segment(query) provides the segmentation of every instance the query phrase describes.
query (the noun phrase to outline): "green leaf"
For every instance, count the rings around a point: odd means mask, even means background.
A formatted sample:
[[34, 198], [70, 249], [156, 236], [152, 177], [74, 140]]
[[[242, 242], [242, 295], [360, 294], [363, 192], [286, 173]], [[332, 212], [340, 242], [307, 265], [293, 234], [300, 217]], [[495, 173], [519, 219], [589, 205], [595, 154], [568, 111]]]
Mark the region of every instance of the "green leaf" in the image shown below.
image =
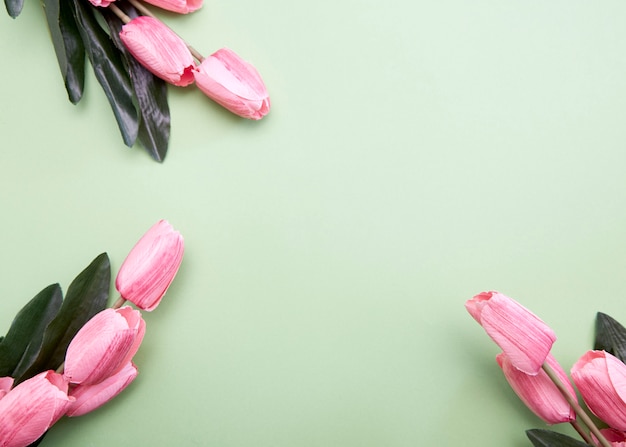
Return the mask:
[[21, 12], [23, 8], [24, 4], [24, 0], [5, 0], [5, 3], [6, 9], [8, 13], [12, 18], [16, 18]]
[[53, 0], [43, 0], [43, 4], [49, 29], [55, 52], [60, 69], [70, 101], [74, 104], [78, 103], [82, 96], [84, 86], [85, 66], [85, 48], [74, 17], [71, 6], [67, 1]]
[[108, 300], [111, 276], [110, 263], [107, 253], [103, 253], [94, 259], [91, 264], [76, 277], [69, 287], [64, 301], [57, 315], [49, 325], [44, 334], [43, 344], [36, 360], [27, 370], [16, 379], [17, 384], [43, 371], [50, 369], [56, 369], [63, 363], [67, 347], [80, 328], [97, 313], [104, 309]]
[[589, 447], [589, 445], [583, 442], [570, 437], [563, 434], [548, 430], [542, 429], [531, 429], [526, 431], [527, 436], [535, 447]]
[[6, 336], [0, 343], [0, 377], [7, 376], [17, 377], [15, 371], [22, 365], [30, 365], [39, 351], [45, 329], [59, 311], [63, 300], [61, 289], [57, 283], [45, 288], [26, 304], [17, 314]]
[[596, 321], [594, 349], [597, 350], [604, 350], [612, 354], [618, 358], [623, 362], [626, 362], [626, 328], [614, 319], [608, 315], [600, 312], [597, 312]]
[[110, 38], [98, 22], [94, 14], [95, 9], [85, 0], [69, 0], [73, 5], [74, 16], [95, 75], [101, 86], [112, 108], [125, 144], [130, 147], [134, 144], [138, 134], [139, 118], [137, 111], [133, 103], [133, 92], [129, 76], [124, 66], [120, 52], [116, 49]]
[[[100, 11], [108, 24], [111, 37], [116, 46], [122, 54], [132, 83], [139, 108], [140, 120], [138, 137], [143, 146], [156, 161], [162, 162], [166, 155], [170, 133], [170, 116], [167, 98], [167, 83], [154, 75], [140, 64], [126, 49], [118, 35], [123, 26], [121, 20], [107, 8], [101, 8]], [[117, 6], [125, 12], [129, 17], [134, 18], [139, 15], [136, 9], [126, 2], [116, 2]]]

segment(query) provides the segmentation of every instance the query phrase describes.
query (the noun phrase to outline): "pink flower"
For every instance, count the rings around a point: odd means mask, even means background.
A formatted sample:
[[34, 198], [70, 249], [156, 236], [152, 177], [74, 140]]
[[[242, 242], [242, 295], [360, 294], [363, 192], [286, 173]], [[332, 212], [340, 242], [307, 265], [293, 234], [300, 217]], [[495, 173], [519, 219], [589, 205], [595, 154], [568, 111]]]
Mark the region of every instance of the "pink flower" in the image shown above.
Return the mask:
[[11, 389], [15, 380], [11, 377], [0, 377], [0, 399], [6, 395]]
[[205, 59], [198, 67], [194, 74], [197, 85], [204, 94], [233, 113], [245, 118], [259, 120], [269, 112], [270, 104], [269, 96], [264, 83], [256, 69], [250, 64], [242, 59], [230, 49], [224, 48], [217, 51]]
[[[529, 375], [519, 370], [512, 365], [506, 354], [502, 353], [495, 358], [512, 388], [525, 405], [539, 417], [549, 424], [555, 424], [572, 421], [576, 419], [575, 413], [556, 386], [542, 369], [537, 375]], [[575, 392], [569, 381], [566, 373], [550, 353], [546, 359], [547, 364], [553, 369], [572, 396], [576, 396]]]
[[537, 374], [549, 353], [556, 338], [555, 334], [546, 324], [530, 311], [512, 299], [497, 292], [484, 292], [467, 301], [465, 305], [471, 316], [484, 328], [487, 333], [504, 352], [514, 367], [527, 374], [533, 375]]
[[127, 306], [117, 309], [106, 309], [98, 313], [81, 328], [69, 345], [66, 355], [64, 375], [69, 382], [76, 384], [90, 385], [99, 383], [120, 371], [131, 359], [138, 349], [145, 333], [145, 324], [140, 312]]
[[65, 412], [71, 400], [67, 395], [68, 385], [61, 375], [50, 370], [39, 374], [19, 384], [0, 400], [0, 447], [24, 447], [35, 441], [53, 425]]
[[181, 86], [189, 85], [194, 79], [193, 72], [196, 67], [192, 56], [184, 41], [169, 28], [159, 20], [148, 16], [141, 16], [133, 19], [122, 27], [120, 38], [131, 54], [145, 67], [155, 75], [174, 85]]
[[98, 408], [116, 396], [128, 386], [136, 377], [138, 372], [136, 367], [132, 362], [128, 362], [120, 371], [98, 383], [93, 385], [78, 385], [69, 394], [76, 400], [71, 403], [66, 413], [69, 417], [81, 416]]
[[626, 432], [626, 365], [609, 353], [602, 351], [588, 351], [571, 367], [571, 376], [583, 399], [592, 412], [611, 427]]
[[144, 0], [145, 2], [166, 10], [182, 14], [186, 14], [197, 10], [202, 7], [203, 0]]
[[130, 301], [140, 308], [149, 311], [156, 308], [178, 271], [184, 252], [184, 245], [182, 236], [165, 220], [161, 220], [147, 231], [133, 248], [121, 266], [116, 279], [116, 287], [123, 298]]
[[116, 0], [89, 0], [92, 5], [98, 7], [103, 7], [103, 8], [107, 7]]

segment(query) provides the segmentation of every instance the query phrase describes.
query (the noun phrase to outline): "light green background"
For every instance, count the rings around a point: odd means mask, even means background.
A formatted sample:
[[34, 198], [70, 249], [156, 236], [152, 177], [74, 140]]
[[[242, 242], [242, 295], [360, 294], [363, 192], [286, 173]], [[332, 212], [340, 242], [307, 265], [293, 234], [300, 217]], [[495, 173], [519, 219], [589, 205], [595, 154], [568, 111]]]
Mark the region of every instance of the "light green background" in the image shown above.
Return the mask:
[[77, 107], [67, 101], [39, 2], [29, 0], [17, 21], [0, 13], [1, 270], [0, 328], [7, 328], [18, 309], [44, 286], [58, 281], [63, 287], [100, 252], [108, 251], [115, 272], [138, 237], [159, 218], [166, 218], [185, 235], [187, 251], [180, 273], [161, 306], [146, 317], [149, 332], [136, 359], [141, 375], [123, 395], [91, 415], [58, 423], [41, 447], [158, 446], [279, 447], [529, 446], [524, 429], [544, 426], [512, 394], [495, 363], [496, 348], [463, 309], [464, 301], [482, 290], [497, 289], [523, 302], [552, 326], [560, 337], [553, 352], [567, 369], [591, 344], [595, 312], [600, 310], [626, 322], [624, 270], [626, 266], [626, 4], [622, 1], [309, 1], [264, 0], [208, 1], [202, 11], [187, 17], [160, 16], [205, 55], [226, 45], [256, 65], [269, 87], [273, 109], [261, 123], [238, 120], [193, 89], [169, 89], [173, 126], [170, 150], [164, 165], [155, 164], [141, 148], [124, 147], [107, 103], [89, 68], [85, 98]]

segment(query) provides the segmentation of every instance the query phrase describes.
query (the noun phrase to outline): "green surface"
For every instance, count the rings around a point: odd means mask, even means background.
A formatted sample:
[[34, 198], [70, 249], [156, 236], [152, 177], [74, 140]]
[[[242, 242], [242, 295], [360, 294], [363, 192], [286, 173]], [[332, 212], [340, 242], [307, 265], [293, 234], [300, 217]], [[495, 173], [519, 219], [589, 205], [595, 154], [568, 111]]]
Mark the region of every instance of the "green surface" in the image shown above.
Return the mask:
[[523, 302], [554, 328], [559, 337], [553, 353], [567, 369], [592, 343], [593, 320], [598, 309], [626, 323], [624, 275], [626, 236], [626, 4], [621, 1], [511, 1], [288, 2], [284, 0], [211, 2], [190, 17], [160, 16], [205, 55], [226, 45], [256, 65], [269, 87], [273, 109], [263, 121], [253, 123], [232, 116], [192, 89], [171, 88], [172, 138], [166, 162], [159, 166], [141, 149], [123, 146], [113, 116], [89, 67], [84, 100], [76, 107], [67, 101], [39, 2], [29, 0], [16, 21], [0, 13], [0, 145], [2, 231], [0, 327], [8, 329], [14, 314], [44, 286], [58, 281], [64, 288], [99, 252], [108, 251], [114, 273], [137, 238], [160, 218], [166, 218], [185, 235], [187, 251], [179, 275], [158, 310], [146, 316], [148, 332], [136, 359], [141, 375], [118, 399], [88, 416], [59, 422], [40, 447], [159, 446], [280, 447], [529, 446], [524, 429], [544, 426], [513, 395], [493, 360], [498, 351], [463, 308], [464, 301], [482, 290], [497, 289]]

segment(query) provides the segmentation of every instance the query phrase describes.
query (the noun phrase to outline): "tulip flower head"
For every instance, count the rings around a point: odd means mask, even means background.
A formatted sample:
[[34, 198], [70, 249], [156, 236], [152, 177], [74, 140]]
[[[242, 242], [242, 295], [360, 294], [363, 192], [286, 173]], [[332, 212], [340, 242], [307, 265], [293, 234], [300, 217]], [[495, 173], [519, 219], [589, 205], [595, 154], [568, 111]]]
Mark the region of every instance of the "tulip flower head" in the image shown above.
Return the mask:
[[166, 10], [177, 13], [181, 14], [185, 14], [190, 13], [199, 9], [202, 7], [203, 0], [144, 0], [145, 2]]
[[[506, 355], [501, 352], [496, 359], [511, 387], [528, 408], [548, 424], [556, 424], [576, 420], [575, 412], [553, 382], [542, 369], [537, 375], [529, 375], [514, 367]], [[569, 381], [566, 373], [553, 356], [549, 354], [545, 360], [568, 390], [571, 396], [576, 396], [575, 392]]]
[[145, 333], [145, 324], [140, 312], [127, 306], [117, 309], [109, 308], [98, 313], [82, 327], [71, 342], [67, 350], [65, 364], [64, 375], [68, 381], [74, 384], [92, 385], [97, 384], [117, 373], [129, 362], [138, 349]]
[[243, 60], [234, 52], [227, 48], [222, 48], [203, 60], [194, 73], [196, 83], [200, 90], [210, 98], [230, 111], [242, 117], [255, 120], [259, 120], [269, 112], [270, 104], [269, 96], [263, 80], [256, 69], [249, 63]]
[[11, 389], [15, 380], [11, 377], [0, 377], [0, 399], [6, 395]]
[[121, 266], [116, 279], [116, 287], [122, 297], [144, 310], [150, 311], [157, 307], [175, 276], [182, 261], [184, 250], [184, 244], [182, 236], [166, 220], [161, 220], [147, 231], [133, 248]]
[[116, 0], [89, 0], [89, 1], [93, 6], [106, 8], [107, 7]]
[[34, 442], [53, 425], [56, 421], [62, 417], [73, 398], [67, 396], [68, 384], [62, 376], [52, 371], [45, 371], [21, 383], [5, 395], [0, 401], [0, 447], [24, 447]]
[[588, 351], [571, 368], [571, 376], [583, 399], [592, 413], [612, 427], [622, 431], [626, 431], [626, 365], [614, 356], [604, 351]]
[[71, 390], [70, 395], [75, 399], [69, 406], [66, 415], [70, 417], [80, 416], [90, 412], [98, 408], [116, 396], [122, 391], [136, 378], [138, 371], [136, 367], [132, 362], [128, 362], [120, 371], [98, 383], [93, 385], [79, 385]]
[[192, 55], [184, 41], [162, 22], [155, 18], [147, 16], [139, 16], [124, 25], [119, 35], [122, 41], [130, 53], [146, 68], [155, 75], [176, 86], [187, 86], [194, 81], [195, 64]]
[[465, 306], [470, 315], [484, 328], [487, 333], [504, 352], [514, 367], [527, 374], [534, 375], [538, 373], [547, 357], [556, 338], [555, 334], [546, 324], [530, 311], [512, 299], [497, 292], [485, 292], [475, 296], [466, 302]]

